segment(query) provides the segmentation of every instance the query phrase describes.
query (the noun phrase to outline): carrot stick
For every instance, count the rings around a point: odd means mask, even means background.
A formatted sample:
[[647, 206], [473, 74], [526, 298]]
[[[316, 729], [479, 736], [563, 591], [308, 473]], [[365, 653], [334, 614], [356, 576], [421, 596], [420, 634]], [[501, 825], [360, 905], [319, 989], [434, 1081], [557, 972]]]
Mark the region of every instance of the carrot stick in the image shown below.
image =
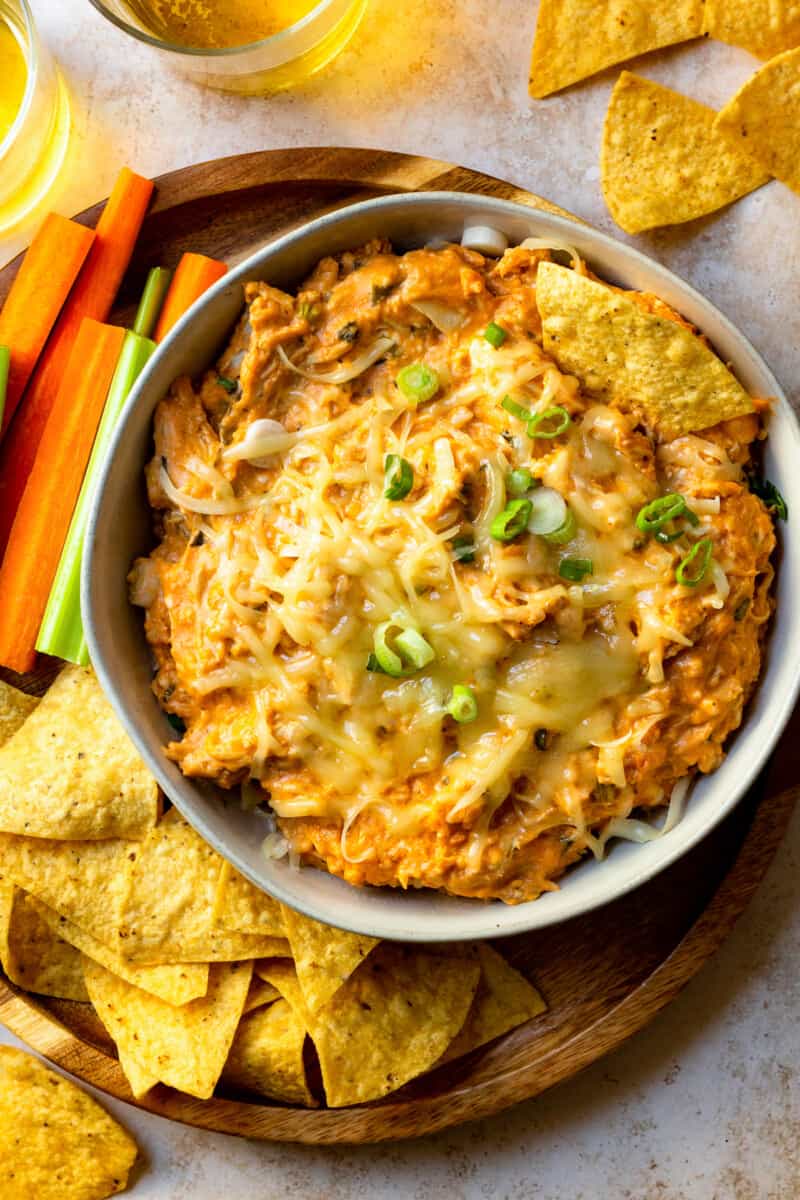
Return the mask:
[[12, 527], [0, 574], [0, 663], [20, 673], [32, 669], [35, 659], [35, 643], [93, 442], [125, 336], [125, 330], [86, 318], [81, 324], [52, 408]]
[[96, 237], [83, 268], [65, 305], [28, 386], [18, 415], [0, 446], [0, 553], [5, 546], [30, 473], [74, 343], [84, 316], [103, 321], [107, 318], [131, 256], [153, 189], [153, 184], [127, 169], [121, 172], [97, 226]]
[[95, 231], [56, 214], [49, 214], [32, 241], [0, 312], [0, 343], [11, 349], [11, 362], [1, 436], [9, 424], [59, 314], [81, 269], [95, 239]]
[[207, 289], [227, 272], [227, 265], [223, 263], [200, 254], [192, 253], [184, 253], [177, 268], [163, 306], [153, 337], [157, 343], [162, 341], [178, 320]]

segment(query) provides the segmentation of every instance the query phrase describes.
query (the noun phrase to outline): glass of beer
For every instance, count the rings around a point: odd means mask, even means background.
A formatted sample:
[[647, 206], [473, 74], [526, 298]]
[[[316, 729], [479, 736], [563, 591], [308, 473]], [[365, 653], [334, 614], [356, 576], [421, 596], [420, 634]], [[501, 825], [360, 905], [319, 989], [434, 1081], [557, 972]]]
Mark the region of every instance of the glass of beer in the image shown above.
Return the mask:
[[247, 94], [265, 94], [289, 88], [326, 66], [343, 48], [355, 32], [368, 0], [90, 0], [94, 7], [121, 30], [154, 48], [172, 65], [197, 82], [219, 89]]
[[61, 167], [69, 139], [70, 119], [68, 94], [62, 78], [46, 47], [39, 40], [27, 0], [0, 0], [0, 232], [8, 230], [19, 223], [49, 191]]

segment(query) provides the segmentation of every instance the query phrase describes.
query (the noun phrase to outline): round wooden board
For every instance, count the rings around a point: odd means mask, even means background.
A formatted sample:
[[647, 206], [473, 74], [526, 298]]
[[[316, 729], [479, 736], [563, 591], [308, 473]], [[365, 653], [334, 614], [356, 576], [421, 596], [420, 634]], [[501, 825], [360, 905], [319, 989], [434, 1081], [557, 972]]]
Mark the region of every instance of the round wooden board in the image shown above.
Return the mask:
[[[761, 880], [785, 832], [799, 790], [791, 787], [800, 777], [793, 749], [800, 726], [796, 716], [779, 749], [751, 792], [724, 823], [686, 857], [634, 893], [585, 917], [529, 935], [506, 940], [498, 946], [513, 964], [536, 981], [548, 1003], [548, 1013], [491, 1044], [414, 1082], [382, 1102], [343, 1110], [310, 1110], [223, 1097], [203, 1102], [158, 1087], [138, 1106], [161, 1115], [213, 1130], [255, 1138], [318, 1143], [358, 1143], [417, 1136], [498, 1111], [562, 1081], [605, 1054], [645, 1024], [673, 998], [724, 940]], [[235, 263], [274, 236], [324, 212], [367, 197], [402, 190], [457, 190], [500, 196], [559, 213], [564, 210], [515, 186], [466, 169], [424, 158], [361, 149], [308, 149], [256, 153], [210, 162], [163, 176], [113, 317], [124, 324], [150, 265], [173, 265], [187, 248]], [[28, 996], [0, 979], [0, 1020], [27, 1043], [60, 1066], [108, 1093], [133, 1102], [108, 1037], [88, 1006]], [[53, 676], [56, 665], [43, 659], [35, 673], [23, 678], [0, 672], [8, 681], [40, 694]], [[0, 271], [0, 303], [17, 271], [18, 259]], [[95, 206], [77, 219], [94, 225], [100, 206]]]

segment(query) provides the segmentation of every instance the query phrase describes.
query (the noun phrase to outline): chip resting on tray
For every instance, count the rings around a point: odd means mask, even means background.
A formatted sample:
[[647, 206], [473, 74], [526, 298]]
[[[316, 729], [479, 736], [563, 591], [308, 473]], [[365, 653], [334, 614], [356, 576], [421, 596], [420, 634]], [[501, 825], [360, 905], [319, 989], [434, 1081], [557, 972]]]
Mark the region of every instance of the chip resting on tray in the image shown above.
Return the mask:
[[223, 1082], [230, 1086], [250, 1091], [287, 1102], [313, 1107], [317, 1103], [309, 1088], [306, 1076], [303, 1052], [306, 1036], [305, 1022], [285, 999], [278, 1000], [246, 1016], [240, 1023], [222, 1076]]
[[675, 321], [643, 310], [634, 300], [610, 287], [553, 263], [542, 263], [537, 274], [537, 301], [543, 324], [544, 345], [562, 369], [575, 374], [589, 392], [638, 412], [646, 425], [668, 439], [753, 411], [751, 398], [720, 359], [695, 334]]
[[314, 1013], [329, 1000], [378, 943], [378, 939], [352, 933], [324, 925], [283, 905], [283, 915], [289, 943], [305, 1005], [309, 1012]]
[[214, 923], [222, 928], [241, 933], [261, 934], [282, 937], [285, 933], [280, 905], [268, 895], [252, 884], [238, 872], [226, 860], [221, 868], [214, 905]]
[[489, 945], [481, 944], [477, 948], [477, 961], [480, 967], [480, 976], [472, 1005], [461, 1029], [445, 1052], [442, 1061], [450, 1061], [479, 1047], [546, 1011], [546, 1004], [537, 990]]
[[743, 48], [760, 57], [765, 59], [800, 45], [800, 0], [706, 0], [706, 30], [714, 38]]
[[63, 670], [42, 701], [0, 750], [0, 830], [30, 836], [77, 840], [143, 836], [158, 820], [158, 787], [117, 720], [92, 671], [70, 666]]
[[532, 97], [541, 98], [613, 65], [649, 51], [700, 36], [703, 29], [703, 0], [629, 0], [625, 3], [600, 3], [596, 0], [541, 0], [531, 63], [529, 90]]
[[85, 986], [80, 953], [52, 929], [42, 918], [33, 899], [12, 883], [0, 881], [0, 963], [8, 979], [17, 986], [38, 994], [78, 1001], [88, 1001], [88, 994]]
[[768, 181], [770, 175], [757, 162], [714, 129], [715, 111], [696, 101], [633, 73], [623, 71], [613, 90], [605, 121], [601, 157], [601, 172], [604, 197], [614, 219], [621, 228], [632, 234], [656, 227], [694, 220], [730, 203]]
[[137, 1155], [137, 1145], [124, 1129], [88, 1095], [30, 1055], [10, 1046], [0, 1046], [0, 1195], [6, 1200], [101, 1200], [124, 1190]]
[[252, 974], [252, 963], [218, 963], [211, 966], [207, 996], [178, 1007], [168, 1004], [126, 982], [89, 959], [84, 959], [87, 988], [97, 1014], [116, 1043], [122, 1067], [135, 1097], [141, 1097], [159, 1081], [200, 1099], [210, 1097], [221, 1074], [243, 1012]]
[[716, 122], [716, 129], [728, 139], [729, 143], [747, 152], [767, 171], [796, 191], [800, 193], [800, 46], [772, 59], [753, 75], [719, 113]]

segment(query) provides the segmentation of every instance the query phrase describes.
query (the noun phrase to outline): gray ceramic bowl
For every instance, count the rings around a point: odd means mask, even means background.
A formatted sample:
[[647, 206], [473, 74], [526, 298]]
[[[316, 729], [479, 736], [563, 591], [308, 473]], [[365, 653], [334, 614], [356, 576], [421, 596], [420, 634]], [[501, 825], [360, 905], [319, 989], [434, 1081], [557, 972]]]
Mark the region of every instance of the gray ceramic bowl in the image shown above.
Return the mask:
[[486, 224], [501, 229], [513, 244], [530, 235], [570, 241], [604, 278], [657, 293], [705, 331], [751, 393], [778, 397], [767, 453], [767, 471], [786, 497], [795, 522], [800, 514], [800, 438], [795, 418], [776, 380], [748, 341], [707, 301], [669, 272], [636, 251], [586, 227], [517, 204], [470, 195], [426, 193], [380, 198], [329, 214], [272, 242], [229, 274], [186, 314], [155, 354], [128, 401], [95, 498], [84, 563], [82, 605], [92, 661], [116, 712], [162, 787], [192, 825], [251, 881], [288, 904], [326, 922], [365, 933], [410, 941], [451, 940], [514, 934], [583, 914], [637, 886], [680, 857], [722, 819], [745, 792], [775, 744], [796, 700], [800, 659], [800, 541], [785, 536], [778, 587], [779, 605], [762, 683], [722, 767], [695, 787], [684, 818], [668, 835], [644, 845], [616, 844], [604, 862], [585, 861], [566, 876], [559, 891], [518, 906], [457, 899], [429, 892], [355, 888], [314, 868], [293, 869], [284, 861], [268, 861], [261, 852], [265, 818], [241, 811], [235, 795], [185, 778], [162, 752], [172, 732], [150, 689], [151, 659], [142, 631], [142, 614], [128, 603], [125, 578], [132, 559], [153, 544], [143, 485], [143, 468], [150, 454], [153, 409], [178, 374], [200, 372], [217, 356], [243, 306], [242, 284], [250, 279], [291, 289], [323, 255], [351, 248], [376, 235], [388, 236], [401, 251], [441, 236], [458, 241], [465, 225]]

